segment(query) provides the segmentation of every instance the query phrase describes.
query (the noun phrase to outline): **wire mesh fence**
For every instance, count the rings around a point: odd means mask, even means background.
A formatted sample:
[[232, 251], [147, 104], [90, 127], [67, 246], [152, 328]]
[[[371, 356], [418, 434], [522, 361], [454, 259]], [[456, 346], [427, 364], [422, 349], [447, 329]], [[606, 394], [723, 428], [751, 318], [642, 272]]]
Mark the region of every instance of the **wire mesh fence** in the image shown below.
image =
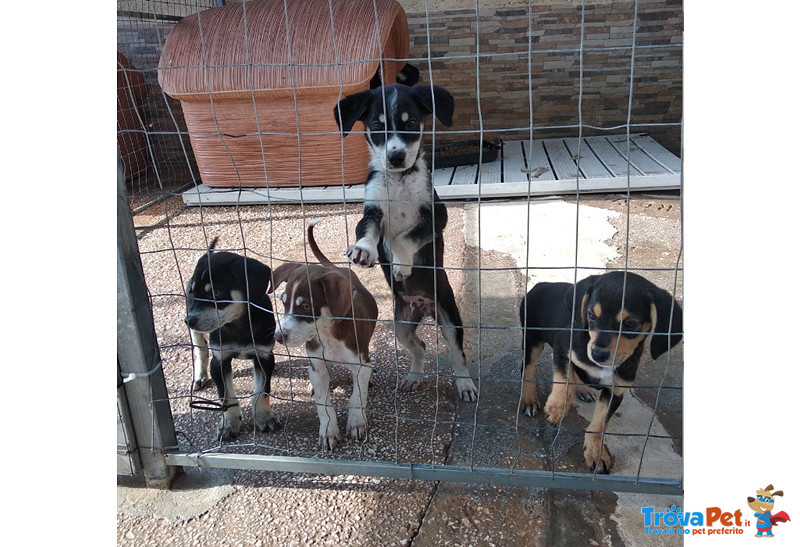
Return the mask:
[[[254, 388], [252, 366], [248, 360], [234, 360], [232, 381], [242, 413], [243, 426], [235, 440], [219, 441], [217, 431], [221, 413], [202, 403], [218, 401], [214, 385], [192, 390], [195, 348], [186, 324], [186, 286], [213, 238], [219, 238], [216, 248], [256, 259], [273, 270], [286, 263], [315, 263], [305, 235], [310, 221], [320, 219], [314, 232], [320, 248], [338, 267], [349, 267], [343, 252], [356, 241], [355, 228], [363, 213], [363, 198], [344, 177], [344, 146], [335, 148], [341, 159], [317, 167], [331, 172], [324, 203], [304, 199], [303, 174], [298, 170], [297, 188], [249, 188], [243, 183], [219, 191], [230, 197], [216, 206], [186, 198], [203, 185], [185, 119], [186, 105], [166, 95], [158, 84], [158, 67], [166, 38], [181, 18], [200, 13], [216, 3], [118, 2], [118, 33], [122, 95], [136, 105], [129, 126], [119, 128], [120, 152], [139, 136], [141, 157], [123, 165], [139, 248], [178, 445], [166, 449], [171, 464], [358, 474], [628, 491], [679, 492], [682, 487], [682, 346], [652, 361], [646, 357], [603, 438], [615, 460], [611, 475], [603, 476], [584, 468], [583, 441], [595, 404], [578, 400], [558, 425], [550, 425], [543, 414], [527, 416], [522, 403], [523, 331], [519, 316], [521, 299], [539, 281], [578, 281], [592, 274], [618, 269], [641, 274], [682, 301], [682, 226], [681, 187], [655, 194], [631, 191], [631, 178], [656, 176], [636, 162], [634, 151], [680, 178], [682, 7], [677, 2], [531, 3], [513, 8], [484, 3], [437, 6], [405, 2], [410, 48], [403, 60], [419, 69], [420, 85], [444, 85], [455, 96], [454, 126], [425, 127], [425, 145], [492, 143], [500, 152], [491, 162], [483, 147], [469, 163], [445, 168], [443, 154], [429, 157], [448, 180], [436, 189], [457, 186], [461, 175], [474, 189], [469, 197], [448, 196], [443, 263], [462, 315], [465, 356], [478, 393], [476, 402], [461, 401], [453, 379], [453, 355], [432, 318], [422, 321], [417, 332], [426, 347], [424, 376], [416, 391], [400, 390], [413, 359], [396, 337], [395, 303], [381, 268], [351, 268], [378, 303], [378, 317], [370, 345], [372, 373], [366, 412], [370, 432], [365, 439], [348, 439], [345, 428], [335, 450], [320, 449], [317, 404], [309, 382], [307, 350], [275, 344], [270, 405], [282, 427], [265, 433], [256, 428], [250, 401]], [[622, 185], [592, 190], [586, 138], [618, 137], [620, 170], [601, 160], [604, 177]], [[301, 124], [299, 110], [292, 109], [288, 127], [259, 122], [254, 136], [280, 137], [288, 149], [308, 147], [302, 137], [334, 132]], [[353, 385], [347, 367], [330, 365], [330, 403], [344, 425]], [[537, 193], [537, 187], [558, 169], [561, 146], [572, 163], [573, 185], [569, 191]], [[546, 348], [537, 364], [537, 390], [543, 402], [553, 387], [553, 350]], [[488, 180], [494, 169], [530, 190], [511, 199]], [[646, 133], [671, 155], [671, 163], [635, 144], [632, 137]], [[257, 168], [269, 173], [281, 164], [256, 147]], [[281, 286], [268, 295], [278, 321], [285, 315]], [[332, 124], [335, 103], [345, 94], [341, 86], [323, 106]], [[534, 168], [534, 149], [545, 139], [543, 170]], [[316, 65], [296, 52], [291, 67]], [[514, 164], [511, 143], [518, 143], [523, 168]], [[243, 35], [256, 41], [259, 27], [251, 25]], [[363, 131], [354, 130], [346, 139], [364, 141]], [[290, 105], [297, 105], [297, 87], [289, 88]], [[260, 62], [250, 58], [242, 66], [251, 69]], [[132, 86], [134, 69], [144, 81]], [[250, 204], [251, 191], [260, 197], [257, 205]], [[297, 191], [290, 200], [281, 190]]]

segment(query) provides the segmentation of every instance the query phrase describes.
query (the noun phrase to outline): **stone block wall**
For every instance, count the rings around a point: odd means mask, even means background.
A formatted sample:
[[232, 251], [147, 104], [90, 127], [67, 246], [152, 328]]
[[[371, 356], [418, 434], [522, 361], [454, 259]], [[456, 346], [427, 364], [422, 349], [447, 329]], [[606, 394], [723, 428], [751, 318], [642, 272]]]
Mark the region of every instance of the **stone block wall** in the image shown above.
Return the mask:
[[582, 123], [584, 135], [601, 133], [594, 127], [609, 129], [627, 123], [630, 99], [630, 120], [633, 132], [647, 132], [676, 154], [680, 152], [680, 124], [682, 117], [682, 39], [683, 17], [682, 2], [674, 0], [641, 1], [638, 6], [633, 63], [633, 83], [631, 87], [631, 54], [634, 37], [634, 2], [615, 2], [587, 6], [583, 16], [585, 33], [581, 38], [581, 7], [573, 5], [534, 5], [530, 19], [527, 8], [483, 8], [476, 17], [475, 9], [431, 13], [428, 21], [424, 14], [408, 13], [411, 47], [409, 55], [422, 72], [423, 82], [432, 81], [449, 89], [455, 95], [457, 106], [453, 132], [436, 133], [443, 141], [476, 138], [482, 122], [485, 139], [528, 138], [532, 123], [534, 138], [577, 135], [577, 126]]

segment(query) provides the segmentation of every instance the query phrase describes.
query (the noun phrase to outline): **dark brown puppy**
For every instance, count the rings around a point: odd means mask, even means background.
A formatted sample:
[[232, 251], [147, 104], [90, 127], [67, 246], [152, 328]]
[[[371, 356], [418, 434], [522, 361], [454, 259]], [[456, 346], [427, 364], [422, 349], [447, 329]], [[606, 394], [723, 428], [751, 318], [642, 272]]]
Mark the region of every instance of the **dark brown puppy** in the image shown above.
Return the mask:
[[601, 439], [627, 388], [632, 385], [648, 338], [652, 357], [657, 358], [678, 343], [682, 337], [682, 310], [670, 294], [639, 275], [629, 272], [612, 272], [586, 278], [575, 285], [568, 283], [539, 283], [531, 289], [520, 304], [520, 320], [524, 330], [522, 403], [526, 414], [533, 415], [540, 409], [535, 387], [535, 366], [546, 344], [553, 347], [553, 387], [545, 406], [548, 422], [557, 426], [571, 405], [577, 390], [589, 386], [600, 390], [593, 417], [584, 439], [584, 456], [586, 465], [603, 473], [609, 473], [612, 466], [611, 456]]

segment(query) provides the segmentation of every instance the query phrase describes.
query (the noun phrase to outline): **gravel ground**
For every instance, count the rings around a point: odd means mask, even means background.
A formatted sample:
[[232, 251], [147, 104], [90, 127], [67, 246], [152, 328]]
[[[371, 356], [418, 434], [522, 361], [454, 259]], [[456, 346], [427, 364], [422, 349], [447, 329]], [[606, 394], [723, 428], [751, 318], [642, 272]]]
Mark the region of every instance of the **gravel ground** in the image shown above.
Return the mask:
[[[431, 375], [413, 394], [399, 394], [394, 387], [409, 367], [408, 355], [396, 342], [389, 322], [379, 322], [371, 346], [376, 369], [370, 389], [370, 436], [360, 443], [344, 438], [333, 454], [321, 454], [317, 447], [318, 424], [306, 372], [307, 360], [302, 352], [276, 346], [276, 370], [273, 380], [274, 408], [284, 426], [276, 433], [254, 432], [248, 395], [252, 389], [252, 372], [247, 362], [234, 361], [234, 385], [243, 402], [243, 429], [238, 441], [221, 444], [213, 438], [218, 416], [213, 412], [189, 409], [192, 354], [184, 321], [183, 287], [209, 240], [219, 235], [218, 248], [247, 254], [275, 268], [284, 260], [305, 260], [304, 228], [311, 219], [323, 219], [314, 232], [320, 247], [333, 261], [341, 260], [361, 213], [361, 204], [330, 205], [186, 208], [176, 197], [136, 215], [135, 221], [174, 418], [183, 449], [439, 464], [465, 457], [460, 421], [471, 427], [448, 376], [451, 372], [447, 352], [431, 322], [418, 329], [427, 346], [426, 369]], [[434, 545], [548, 545], [563, 534], [556, 529], [564, 523], [552, 517], [566, 499], [556, 493], [534, 489], [442, 484], [422, 481], [346, 476], [325, 476], [242, 471], [222, 473], [219, 483], [196, 485], [214, 477], [190, 469], [162, 499], [132, 479], [118, 480], [117, 545]], [[600, 198], [581, 202], [624, 213], [613, 221], [617, 232], [609, 243], [621, 250], [628, 246], [627, 264], [633, 267], [657, 267], [673, 263], [680, 246], [680, 202], [656, 197], [651, 200], [626, 201]], [[468, 453], [476, 465], [542, 467], [538, 428], [533, 421], [518, 422], [487, 384], [476, 421], [508, 428], [494, 435], [485, 428], [478, 432], [481, 448]], [[570, 504], [595, 520], [585, 525], [573, 524], [590, 542], [601, 543], [621, 541], [613, 515], [615, 494], [577, 493], [567, 495]], [[463, 204], [449, 204], [445, 262], [455, 293], [470, 303], [468, 272], [458, 269], [472, 264], [464, 237]], [[484, 373], [499, 374], [498, 391], [514, 389], [502, 383], [502, 375], [513, 375], [519, 359], [517, 346], [492, 354], [491, 332], [483, 338]], [[377, 298], [380, 320], [392, 317], [390, 293], [380, 268], [355, 270], [358, 276]], [[344, 424], [351, 381], [343, 367], [332, 367], [332, 399]], [[572, 440], [556, 456], [567, 461], [558, 469], [579, 470]], [[175, 495], [195, 496], [201, 489], [212, 494], [210, 501], [192, 510]], [[477, 333], [466, 331], [465, 350], [469, 358], [477, 352]], [[500, 253], [483, 254], [483, 263], [505, 265], [509, 260]], [[667, 288], [674, 278], [667, 272], [654, 281]], [[514, 427], [532, 433], [520, 446]], [[621, 253], [609, 266], [624, 267], [626, 254]], [[215, 388], [208, 387], [199, 396], [215, 398]], [[501, 301], [500, 315], [516, 314]], [[670, 432], [680, 436], [679, 420]], [[440, 356], [437, 376], [433, 355]], [[514, 283], [525, 285], [521, 274]]]
[[[247, 254], [275, 267], [285, 260], [305, 260], [304, 228], [311, 219], [322, 219], [315, 229], [315, 237], [321, 249], [332, 261], [342, 260], [346, 241], [360, 217], [361, 205], [348, 206], [344, 215], [341, 208], [317, 205], [301, 208], [294, 206], [273, 207], [267, 218], [263, 207], [186, 209], [159, 228], [143, 231], [139, 244], [154, 311], [154, 316], [176, 428], [186, 434], [193, 446], [205, 450], [218, 444], [213, 438], [218, 414], [206, 411], [190, 411], [191, 354], [187, 329], [183, 323], [185, 312], [183, 289], [208, 239], [219, 237], [217, 248]], [[406, 462], [443, 463], [447, 426], [440, 423], [452, 420], [454, 411], [452, 384], [441, 379], [443, 389], [435, 390], [435, 378], [425, 383], [413, 394], [400, 396], [394, 386], [411, 364], [407, 352], [397, 344], [387, 319], [393, 316], [389, 289], [379, 268], [356, 270], [357, 275], [373, 293], [379, 305], [379, 322], [372, 340], [372, 360], [375, 364], [370, 396], [372, 434], [365, 443], [343, 438], [335, 453], [336, 457], [352, 459], [376, 459]], [[276, 434], [254, 432], [247, 395], [252, 392], [252, 368], [246, 360], [234, 363], [234, 385], [243, 402], [243, 433], [237, 441], [218, 448], [225, 451], [246, 451], [254, 447], [267, 448], [277, 453], [317, 454], [317, 419], [306, 371], [308, 363], [302, 348], [290, 349], [276, 345], [276, 372], [273, 378], [274, 409], [285, 426]], [[331, 387], [334, 406], [346, 410], [351, 384], [349, 373], [343, 366], [331, 369]], [[446, 266], [461, 264], [464, 245], [455, 244], [461, 237], [460, 216], [455, 213], [447, 229], [446, 240], [455, 243], [447, 249]], [[427, 345], [429, 355], [437, 345], [437, 331], [430, 322], [419, 329], [420, 336]], [[450, 275], [453, 286], [457, 288], [463, 283], [463, 275], [455, 271]], [[200, 393], [201, 397], [216, 398], [216, 389], [211, 385]], [[282, 303], [272, 301], [276, 311], [283, 312]], [[447, 351], [441, 343], [439, 353]]]

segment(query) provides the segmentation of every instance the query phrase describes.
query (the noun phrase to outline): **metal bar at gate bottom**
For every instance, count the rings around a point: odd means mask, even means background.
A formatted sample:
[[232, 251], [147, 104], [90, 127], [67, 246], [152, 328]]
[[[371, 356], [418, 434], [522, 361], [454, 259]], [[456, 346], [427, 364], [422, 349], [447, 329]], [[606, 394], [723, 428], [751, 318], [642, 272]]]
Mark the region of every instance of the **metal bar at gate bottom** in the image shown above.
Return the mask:
[[337, 475], [369, 476], [390, 478], [532, 487], [675, 495], [683, 495], [682, 479], [638, 478], [629, 476], [599, 475], [589, 473], [555, 472], [536, 470], [514, 470], [446, 465], [436, 466], [416, 464], [400, 464], [376, 461], [355, 461], [258, 455], [208, 453], [169, 453], [165, 456], [169, 465], [203, 468], [216, 468]]

